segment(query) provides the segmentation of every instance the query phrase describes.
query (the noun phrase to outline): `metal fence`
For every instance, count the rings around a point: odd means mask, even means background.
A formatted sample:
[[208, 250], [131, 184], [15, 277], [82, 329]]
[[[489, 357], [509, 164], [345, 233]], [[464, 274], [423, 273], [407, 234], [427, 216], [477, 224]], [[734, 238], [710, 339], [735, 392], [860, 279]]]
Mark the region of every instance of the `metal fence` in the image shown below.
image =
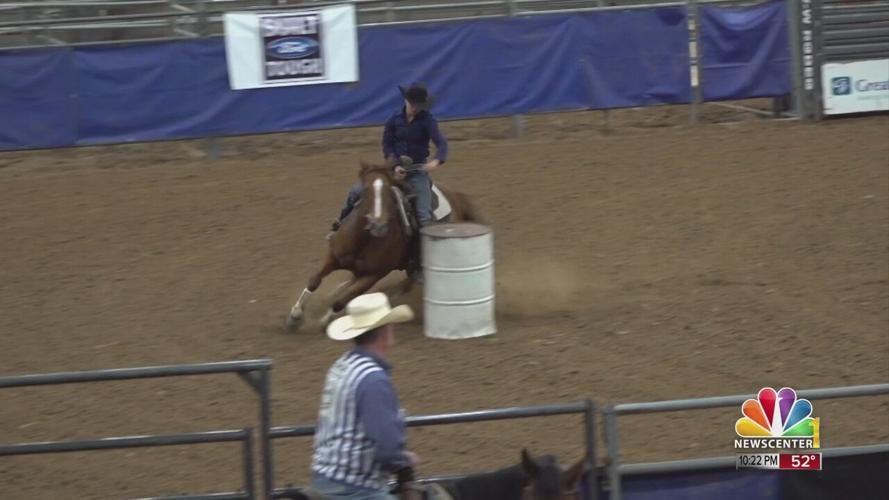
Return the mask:
[[256, 498], [254, 480], [253, 434], [250, 428], [239, 430], [231, 430], [161, 435], [117, 437], [92, 440], [28, 443], [4, 446], [0, 446], [0, 457], [5, 456], [88, 451], [145, 447], [154, 447], [229, 442], [240, 442], [242, 446], [242, 458], [244, 487], [242, 492], [230, 492], [205, 495], [193, 495], [169, 497], [153, 497], [159, 500], [188, 500], [211, 499], [253, 500]]
[[[0, 9], [0, 49], [20, 49], [53, 46], [76, 46], [165, 41], [224, 36], [223, 14], [230, 11], [283, 11], [344, 3], [329, 0], [124, 0], [117, 2], [106, 0], [48, 1], [13, 2]], [[699, 45], [697, 23], [698, 4], [717, 4], [731, 7], [761, 4], [767, 0], [470, 0], [459, 2], [440, 0], [349, 0], [356, 6], [357, 20], [360, 26], [390, 25], [505, 17], [533, 16], [545, 14], [649, 8], [655, 6], [686, 6], [688, 10], [688, 26], [690, 59], [688, 68], [692, 90], [688, 121], [697, 122], [704, 102], [699, 67]], [[724, 102], [708, 102], [713, 105], [733, 108], [773, 117], [796, 118], [797, 114], [790, 106], [777, 103], [787, 101], [786, 96], [775, 97], [771, 112]], [[208, 157], [216, 158], [220, 147], [216, 138], [211, 137], [204, 143]], [[522, 115], [514, 115], [512, 123], [513, 136], [521, 136], [525, 128]], [[606, 108], [603, 117], [605, 128], [610, 127], [610, 116]]]
[[[606, 463], [609, 487], [611, 492], [609, 500], [621, 500], [621, 478], [625, 475], [721, 468], [735, 465], [734, 456], [624, 465], [620, 463], [618, 421], [618, 415], [647, 414], [652, 413], [707, 409], [739, 406], [748, 399], [756, 398], [755, 394], [730, 396], [611, 405], [604, 409], [604, 418], [607, 453]], [[889, 394], [889, 383], [881, 384], [802, 390], [797, 392], [798, 397], [813, 400], [882, 395]], [[889, 443], [875, 446], [828, 449], [822, 451], [824, 457], [883, 451], [889, 451]]]
[[[598, 480], [595, 470], [596, 459], [595, 444], [595, 404], [590, 400], [580, 402], [526, 407], [505, 408], [475, 411], [460, 413], [408, 417], [405, 424], [409, 427], [415, 427], [500, 420], [576, 414], [583, 415], [583, 436], [585, 448], [585, 458], [590, 465], [585, 474], [585, 499], [598, 500]], [[314, 435], [315, 426], [311, 425], [276, 427], [272, 429], [270, 439], [294, 437], [309, 437]], [[299, 490], [289, 487], [277, 489], [273, 492], [271, 498], [289, 498]], [[426, 478], [425, 481], [440, 479], [460, 479], [459, 475], [438, 478]]]
[[852, 2], [837, 0], [822, 0], [821, 17], [822, 62], [849, 61], [860, 59], [884, 58], [889, 57], [889, 0]]
[[[266, 497], [273, 488], [273, 465], [269, 438], [271, 423], [269, 371], [273, 361], [266, 359], [251, 360], [182, 365], [153, 366], [136, 368], [42, 374], [0, 377], [0, 389], [63, 384], [216, 374], [225, 373], [236, 373], [258, 393], [260, 402], [260, 439], [262, 446], [263, 473]], [[82, 451], [140, 447], [163, 446], [240, 441], [242, 445], [245, 482], [244, 492], [168, 498], [196, 499], [200, 498], [255, 499], [253, 480], [253, 437], [251, 429], [199, 433], [121, 437], [80, 441], [30, 443], [0, 446], [0, 456]]]
[[833, 62], [849, 62], [859, 60], [889, 58], [889, 0], [801, 0], [789, 3], [791, 32], [794, 36], [793, 45], [796, 72], [795, 77], [796, 105], [801, 117], [820, 119], [823, 113], [823, 92], [821, 74], [823, 64]]
[[355, 4], [359, 25], [370, 25], [464, 19], [579, 11], [601, 7], [621, 7], [677, 3], [676, 0], [470, 0], [459, 2], [440, 0], [351, 0], [345, 2], [310, 0], [125, 0], [117, 1], [103, 0], [35, 1], [8, 2], [0, 7], [0, 47], [13, 47], [92, 44], [124, 41], [169, 40], [223, 35], [222, 14], [227, 11], [284, 10], [348, 3]]
[[[0, 377], [0, 389], [47, 385], [227, 373], [236, 373], [260, 394], [260, 405], [263, 491], [258, 495], [254, 486], [254, 437], [251, 429], [142, 436], [130, 436], [78, 441], [27, 443], [0, 445], [0, 456], [23, 455], [143, 447], [229, 442], [242, 442], [244, 485], [243, 491], [174, 497], [155, 497], [167, 500], [289, 498], [300, 490], [290, 487], [275, 489], [272, 444], [275, 439], [313, 436], [315, 425], [271, 427], [269, 391], [271, 360], [257, 360], [44, 374]], [[582, 437], [588, 466], [585, 477], [586, 498], [596, 500], [604, 488], [610, 490], [610, 499], [621, 499], [621, 477], [642, 474], [680, 472], [729, 467], [735, 463], [735, 456], [634, 464], [621, 464], [617, 416], [624, 415], [718, 408], [739, 405], [754, 395], [739, 395], [718, 397], [611, 405], [603, 410], [607, 451], [603, 468], [597, 467], [596, 434], [596, 405], [590, 400], [561, 404], [493, 409], [458, 413], [407, 417], [407, 427], [413, 427], [565, 415], [583, 415]], [[800, 390], [797, 395], [811, 400], [882, 395], [889, 394], [889, 383], [808, 390]], [[889, 452], [889, 443], [875, 445], [827, 449], [821, 450], [824, 457]], [[420, 480], [456, 479], [462, 476], [445, 476]]]

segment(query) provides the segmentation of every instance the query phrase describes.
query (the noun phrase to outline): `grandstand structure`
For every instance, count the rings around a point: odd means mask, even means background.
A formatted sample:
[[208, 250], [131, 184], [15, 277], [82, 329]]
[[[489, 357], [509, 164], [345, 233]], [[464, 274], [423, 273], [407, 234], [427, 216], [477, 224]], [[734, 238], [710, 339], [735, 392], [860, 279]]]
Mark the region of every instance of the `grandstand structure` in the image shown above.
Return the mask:
[[[314, 7], [345, 3], [319, 0], [32, 0], [0, 3], [0, 45], [1, 49], [69, 45], [83, 45], [122, 42], [171, 40], [223, 35], [222, 15], [230, 11], [269, 10]], [[667, 0], [468, 0], [464, 1], [422, 0], [351, 0], [356, 7], [359, 25], [367, 25], [482, 18], [581, 11], [586, 9], [623, 8], [631, 6], [686, 3]], [[734, 3], [758, 3], [750, 1]]]

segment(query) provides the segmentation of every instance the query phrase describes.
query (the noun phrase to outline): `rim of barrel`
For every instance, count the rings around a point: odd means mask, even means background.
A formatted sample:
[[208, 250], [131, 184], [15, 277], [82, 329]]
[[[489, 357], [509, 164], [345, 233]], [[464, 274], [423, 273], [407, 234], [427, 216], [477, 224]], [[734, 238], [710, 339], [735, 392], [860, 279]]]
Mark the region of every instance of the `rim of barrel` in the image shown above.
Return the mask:
[[428, 236], [439, 238], [462, 238], [480, 236], [488, 234], [492, 232], [491, 228], [482, 224], [467, 222], [462, 222], [458, 223], [438, 223], [425, 226], [421, 229], [421, 233]]

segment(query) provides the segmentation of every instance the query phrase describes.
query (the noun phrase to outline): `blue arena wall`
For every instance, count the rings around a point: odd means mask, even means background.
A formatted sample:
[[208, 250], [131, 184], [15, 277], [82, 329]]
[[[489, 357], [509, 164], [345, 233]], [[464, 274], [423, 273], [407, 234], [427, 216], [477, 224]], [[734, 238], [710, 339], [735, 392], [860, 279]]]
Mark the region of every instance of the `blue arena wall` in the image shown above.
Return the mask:
[[[687, 18], [685, 6], [410, 25], [359, 27], [360, 82], [230, 91], [222, 38], [139, 44], [0, 51], [0, 149], [24, 149], [377, 125], [401, 104], [396, 85], [416, 80], [425, 81], [439, 98], [433, 112], [442, 120], [561, 110], [602, 109], [691, 102]], [[707, 7], [702, 14], [704, 94], [708, 99], [738, 99], [789, 93], [791, 81], [783, 3], [778, 10], [771, 5], [728, 11]], [[762, 22], [737, 22], [739, 18], [764, 19], [770, 37], [760, 37]]]

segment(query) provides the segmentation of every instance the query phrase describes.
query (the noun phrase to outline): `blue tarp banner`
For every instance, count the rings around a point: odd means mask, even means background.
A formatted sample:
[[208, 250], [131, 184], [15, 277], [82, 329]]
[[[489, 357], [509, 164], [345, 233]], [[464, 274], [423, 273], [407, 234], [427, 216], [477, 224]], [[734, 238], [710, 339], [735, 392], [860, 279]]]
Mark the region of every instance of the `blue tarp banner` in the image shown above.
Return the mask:
[[618, 12], [600, 12], [416, 25], [365, 27], [359, 29], [359, 82], [230, 91], [223, 38], [99, 47], [65, 48], [0, 53], [0, 149], [12, 149], [155, 140], [381, 124], [402, 102], [395, 85], [424, 80], [439, 99], [433, 111], [440, 118], [466, 118], [540, 111], [611, 108], [691, 101], [686, 8], [665, 7]]
[[78, 104], [77, 99], [77, 75], [69, 49], [43, 49], [14, 53], [0, 53], [0, 149], [32, 147], [33, 148], [50, 147], [75, 144], [77, 137]]
[[669, 474], [658, 474], [624, 477], [622, 482], [623, 498], [627, 500], [692, 500], [717, 498], [721, 500], [782, 500], [781, 479], [781, 471], [739, 471], [732, 469], [694, 472], [680, 472]]
[[740, 8], [725, 8], [706, 5], [700, 6], [700, 43], [702, 54], [701, 73], [704, 101], [738, 99], [784, 95], [792, 92], [792, 68], [785, 0], [775, 0], [762, 5]]

